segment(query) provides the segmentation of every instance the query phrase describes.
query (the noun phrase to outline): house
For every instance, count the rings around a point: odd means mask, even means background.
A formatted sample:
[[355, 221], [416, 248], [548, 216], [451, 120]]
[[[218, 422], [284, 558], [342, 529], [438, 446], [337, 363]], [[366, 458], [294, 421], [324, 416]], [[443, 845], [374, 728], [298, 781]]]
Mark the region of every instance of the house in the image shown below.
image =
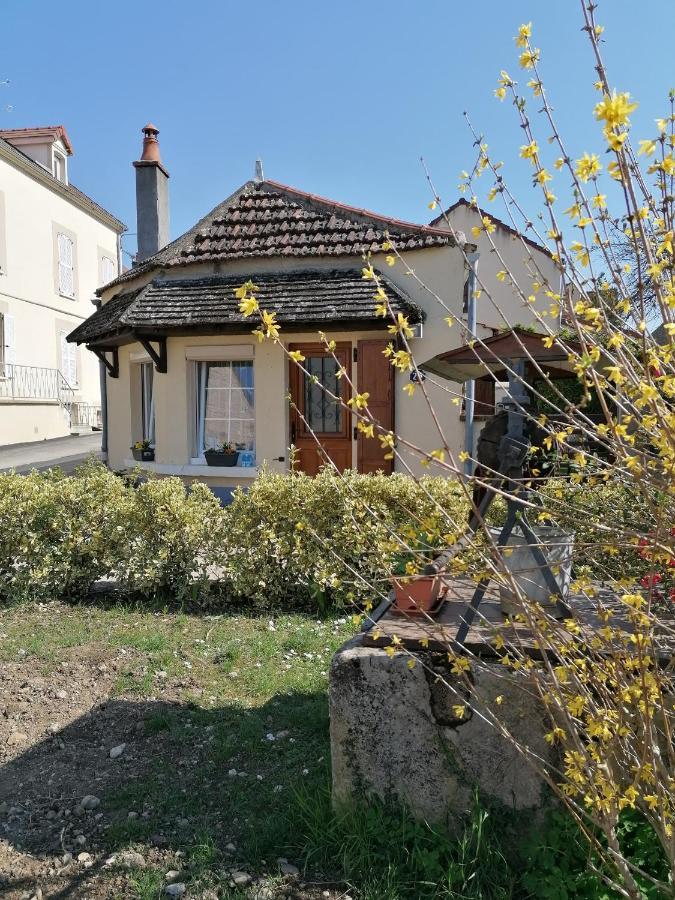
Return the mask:
[[0, 130], [0, 446], [64, 436], [73, 431], [91, 430], [100, 420], [100, 365], [94, 354], [66, 342], [67, 334], [90, 315], [96, 289], [119, 273], [119, 238], [126, 226], [69, 182], [69, 164], [73, 149], [64, 126]]
[[[369, 254], [394, 311], [405, 313], [416, 332], [409, 342], [419, 363], [465, 341], [461, 327], [448, 328], [448, 310], [462, 317], [468, 271], [462, 250], [463, 236], [452, 236], [446, 227], [416, 225], [351, 207], [258, 176], [235, 191], [182, 236], [164, 246], [168, 225], [168, 174], [160, 159], [156, 128], [146, 126], [142, 157], [136, 163], [138, 233], [142, 238], [137, 265], [100, 289], [101, 307], [71, 334], [69, 339], [96, 352], [107, 366], [108, 461], [115, 470], [132, 467], [131, 445], [145, 439], [155, 448], [155, 459], [141, 464], [150, 472], [205, 479], [215, 490], [249, 481], [263, 463], [276, 472], [289, 470], [289, 446], [296, 447], [298, 469], [314, 474], [323, 460], [312, 432], [338, 468], [368, 472], [393, 470], [379, 442], [361, 435], [341, 408], [327, 399], [312, 376], [346, 400], [350, 395], [347, 379], [337, 377], [342, 366], [358, 393], [369, 392], [369, 407], [380, 423], [426, 451], [443, 445], [439, 427], [453, 452], [465, 446], [459, 396], [431, 377], [423, 384], [435, 411], [432, 415], [421, 388], [409, 397], [410, 373], [395, 370], [382, 353], [391, 339], [386, 321], [376, 315], [373, 282], [362, 279], [363, 254]], [[236, 289], [251, 278], [261, 308], [276, 311], [282, 345], [257, 341], [251, 332], [257, 323], [239, 313]], [[204, 451], [222, 441], [234, 442], [243, 450], [235, 467], [206, 466]], [[531, 316], [529, 308], [509, 292], [503, 294], [508, 316]], [[396, 460], [395, 469], [422, 473], [414, 452], [400, 445], [403, 460]], [[386, 243], [393, 243], [416, 274], [412, 277], [401, 263], [388, 265]], [[504, 325], [500, 316], [487, 310], [481, 332], [488, 335]], [[300, 349], [309, 376], [302, 373], [283, 351]], [[336, 362], [320, 343], [319, 330], [336, 342]]]

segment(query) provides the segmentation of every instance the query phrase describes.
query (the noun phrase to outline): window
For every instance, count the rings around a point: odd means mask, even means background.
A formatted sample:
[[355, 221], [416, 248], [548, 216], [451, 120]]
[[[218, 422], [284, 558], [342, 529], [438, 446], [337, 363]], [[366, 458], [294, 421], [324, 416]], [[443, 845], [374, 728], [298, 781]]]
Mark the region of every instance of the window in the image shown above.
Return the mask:
[[102, 255], [100, 262], [100, 268], [101, 284], [104, 285], [113, 280], [116, 274], [116, 267], [114, 261], [109, 257]]
[[196, 445], [197, 455], [201, 456], [205, 449], [215, 448], [228, 441], [243, 450], [255, 451], [254, 387], [253, 362], [249, 360], [232, 361], [212, 361], [196, 362]]
[[155, 445], [155, 404], [153, 385], [154, 365], [150, 362], [145, 362], [140, 365], [141, 385], [141, 406], [142, 428], [142, 436], [143, 440], [147, 440], [153, 448]]
[[72, 239], [66, 234], [59, 232], [57, 236], [58, 268], [58, 289], [60, 295], [71, 298], [75, 298], [74, 257], [74, 245]]
[[77, 350], [76, 345], [72, 344], [67, 341], [67, 331], [61, 329], [60, 334], [61, 358], [61, 372], [69, 386], [73, 387], [77, 385], [78, 381], [77, 362]]
[[303, 376], [304, 394], [304, 414], [310, 430], [319, 433], [340, 433], [342, 429], [342, 410], [339, 403], [330, 399], [324, 388], [337, 396], [341, 395], [340, 383], [338, 379], [339, 364], [330, 356], [308, 356], [304, 366], [310, 374]]

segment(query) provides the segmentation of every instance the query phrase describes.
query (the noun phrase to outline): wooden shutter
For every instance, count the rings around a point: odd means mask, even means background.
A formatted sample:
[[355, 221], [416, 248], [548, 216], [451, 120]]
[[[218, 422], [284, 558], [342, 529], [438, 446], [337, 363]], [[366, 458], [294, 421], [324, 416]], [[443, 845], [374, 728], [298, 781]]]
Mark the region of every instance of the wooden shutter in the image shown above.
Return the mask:
[[59, 232], [57, 236], [58, 252], [58, 273], [59, 293], [64, 296], [71, 297], [75, 297], [74, 284], [73, 241], [65, 234]]
[[[363, 340], [358, 342], [357, 358], [358, 372], [358, 393], [369, 392], [368, 405], [372, 415], [381, 426], [387, 430], [394, 431], [394, 398], [395, 394], [394, 369], [383, 352], [388, 344], [388, 340]], [[362, 473], [373, 473], [380, 470], [389, 475], [393, 472], [393, 460], [384, 459], [386, 451], [376, 436], [370, 439], [358, 431], [358, 471]]]
[[487, 418], [495, 415], [495, 382], [493, 378], [488, 376], [488, 377], [476, 380], [474, 391], [474, 418]]

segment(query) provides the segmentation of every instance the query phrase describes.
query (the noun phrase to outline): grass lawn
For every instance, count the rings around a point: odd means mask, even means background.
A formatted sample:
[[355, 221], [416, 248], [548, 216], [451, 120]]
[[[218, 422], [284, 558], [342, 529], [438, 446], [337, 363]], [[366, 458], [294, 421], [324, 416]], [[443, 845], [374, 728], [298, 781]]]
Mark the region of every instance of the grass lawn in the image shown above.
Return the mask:
[[[0, 614], [0, 653], [3, 695], [12, 698], [0, 731], [0, 800], [14, 876], [0, 886], [18, 897], [37, 884], [70, 887], [70, 896], [161, 897], [169, 870], [178, 871], [190, 897], [215, 889], [218, 896], [242, 896], [231, 884], [231, 869], [265, 879], [262, 896], [283, 880], [278, 858], [303, 867], [300, 810], [325, 801], [330, 778], [327, 679], [331, 656], [354, 627], [344, 618], [319, 621], [302, 615], [272, 617], [238, 614], [216, 617], [150, 612], [123, 606], [103, 608], [54, 604], [7, 609]], [[341, 896], [345, 890], [334, 891], [329, 878], [301, 874], [292, 880], [298, 896]], [[141, 851], [144, 867], [128, 869], [119, 855], [131, 847]], [[89, 793], [101, 800], [95, 811], [80, 813], [76, 801]], [[126, 744], [119, 758], [110, 759], [111, 748]], [[78, 862], [80, 852], [90, 853], [91, 859]], [[48, 855], [41, 867], [38, 854]]]

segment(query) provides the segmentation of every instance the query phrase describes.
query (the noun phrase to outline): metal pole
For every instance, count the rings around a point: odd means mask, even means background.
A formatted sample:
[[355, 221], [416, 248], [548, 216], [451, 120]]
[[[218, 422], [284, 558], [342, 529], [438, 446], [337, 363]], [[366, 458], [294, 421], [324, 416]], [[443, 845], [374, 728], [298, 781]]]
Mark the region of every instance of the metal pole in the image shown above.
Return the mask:
[[[473, 379], [465, 383], [465, 451], [469, 454], [469, 458], [464, 463], [464, 471], [467, 476], [473, 475], [473, 464], [472, 459], [474, 451], [474, 417], [475, 383]], [[476, 300], [475, 293], [476, 275], [479, 256], [478, 251], [468, 255], [469, 269], [467, 288], [467, 328], [470, 336], [470, 340], [475, 338], [476, 324]]]

